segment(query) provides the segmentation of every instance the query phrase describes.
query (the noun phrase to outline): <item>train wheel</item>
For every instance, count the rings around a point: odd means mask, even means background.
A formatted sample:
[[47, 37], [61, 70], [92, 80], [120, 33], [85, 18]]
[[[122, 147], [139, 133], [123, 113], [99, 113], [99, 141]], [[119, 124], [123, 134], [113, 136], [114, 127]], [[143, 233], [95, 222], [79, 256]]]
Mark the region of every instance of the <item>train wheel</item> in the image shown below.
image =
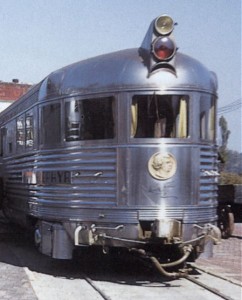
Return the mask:
[[223, 207], [220, 211], [219, 222], [219, 226], [221, 231], [222, 237], [223, 238], [228, 238], [233, 234], [234, 228], [234, 216], [229, 207]]
[[231, 236], [233, 234], [234, 228], [234, 216], [232, 212], [228, 213], [228, 219], [227, 223], [228, 223], [227, 231], [229, 236]]

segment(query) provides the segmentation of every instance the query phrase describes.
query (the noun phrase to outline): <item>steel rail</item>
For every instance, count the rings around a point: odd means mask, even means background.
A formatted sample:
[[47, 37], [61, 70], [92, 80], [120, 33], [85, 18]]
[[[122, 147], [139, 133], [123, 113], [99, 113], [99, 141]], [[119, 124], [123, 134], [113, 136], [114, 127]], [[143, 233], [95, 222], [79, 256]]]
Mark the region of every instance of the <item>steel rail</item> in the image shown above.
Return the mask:
[[108, 296], [97, 286], [93, 280], [88, 277], [85, 273], [81, 273], [83, 274], [83, 277], [90, 286], [105, 300], [113, 300]]
[[[183, 277], [185, 278], [183, 279], [186, 279], [203, 288], [220, 297], [225, 300], [234, 300], [234, 299], [227, 295], [226, 295], [218, 290], [218, 289], [212, 287], [207, 285], [208, 284], [205, 284], [198, 280], [192, 277], [190, 276], [192, 275], [187, 275]], [[210, 274], [208, 275], [215, 276], [211, 274]], [[222, 279], [224, 279], [223, 277]]]
[[195, 264], [191, 266], [195, 267], [194, 268], [205, 273], [226, 281], [235, 285], [242, 287], [242, 282], [239, 282], [239, 281], [227, 278], [224, 277], [209, 270], [207, 270], [204, 268], [200, 267]]

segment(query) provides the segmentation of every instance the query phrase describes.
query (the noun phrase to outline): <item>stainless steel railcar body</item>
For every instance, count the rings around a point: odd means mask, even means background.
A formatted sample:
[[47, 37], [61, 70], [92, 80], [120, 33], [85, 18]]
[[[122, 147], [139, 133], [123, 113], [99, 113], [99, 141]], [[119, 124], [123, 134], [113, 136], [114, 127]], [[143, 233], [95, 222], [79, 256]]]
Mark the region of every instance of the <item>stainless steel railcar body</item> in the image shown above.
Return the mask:
[[88, 59], [71, 65], [52, 73], [39, 84], [32, 88], [26, 95], [0, 114], [4, 192], [3, 206], [5, 214], [19, 223], [29, 226], [31, 220], [36, 227], [35, 239], [40, 251], [55, 258], [71, 258], [73, 248], [77, 246], [100, 245], [106, 247], [146, 248], [150, 245], [179, 245], [191, 244], [197, 252], [202, 248], [207, 237], [215, 228], [210, 224], [216, 224], [216, 181], [217, 173], [215, 137], [216, 93], [217, 85], [215, 76], [198, 61], [177, 51], [160, 63], [150, 50], [159, 36], [153, 21], [140, 48], [125, 50]]

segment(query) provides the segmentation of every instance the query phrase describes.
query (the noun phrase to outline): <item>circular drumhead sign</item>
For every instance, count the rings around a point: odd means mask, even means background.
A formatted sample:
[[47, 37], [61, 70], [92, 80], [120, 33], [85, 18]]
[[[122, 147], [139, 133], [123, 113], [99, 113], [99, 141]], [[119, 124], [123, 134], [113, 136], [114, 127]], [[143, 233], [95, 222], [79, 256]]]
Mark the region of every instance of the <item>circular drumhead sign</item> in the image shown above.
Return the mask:
[[148, 163], [148, 169], [151, 176], [159, 180], [165, 180], [171, 178], [176, 172], [177, 167], [177, 163], [175, 158], [172, 154], [168, 153], [158, 152], [151, 156]]

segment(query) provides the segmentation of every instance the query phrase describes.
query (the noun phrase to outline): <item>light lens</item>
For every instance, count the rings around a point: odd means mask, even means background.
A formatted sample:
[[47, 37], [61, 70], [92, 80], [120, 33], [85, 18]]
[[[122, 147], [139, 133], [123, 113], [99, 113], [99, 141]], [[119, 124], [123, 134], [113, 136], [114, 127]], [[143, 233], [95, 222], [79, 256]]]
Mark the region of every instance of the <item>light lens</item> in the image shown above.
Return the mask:
[[160, 37], [156, 39], [153, 44], [153, 53], [157, 59], [162, 60], [167, 60], [173, 57], [175, 53], [176, 49], [175, 43], [168, 37]]
[[170, 34], [173, 30], [174, 26], [174, 22], [173, 21], [169, 16], [164, 15], [159, 17], [158, 17], [155, 22], [155, 27], [158, 33], [162, 35], [166, 35]]

